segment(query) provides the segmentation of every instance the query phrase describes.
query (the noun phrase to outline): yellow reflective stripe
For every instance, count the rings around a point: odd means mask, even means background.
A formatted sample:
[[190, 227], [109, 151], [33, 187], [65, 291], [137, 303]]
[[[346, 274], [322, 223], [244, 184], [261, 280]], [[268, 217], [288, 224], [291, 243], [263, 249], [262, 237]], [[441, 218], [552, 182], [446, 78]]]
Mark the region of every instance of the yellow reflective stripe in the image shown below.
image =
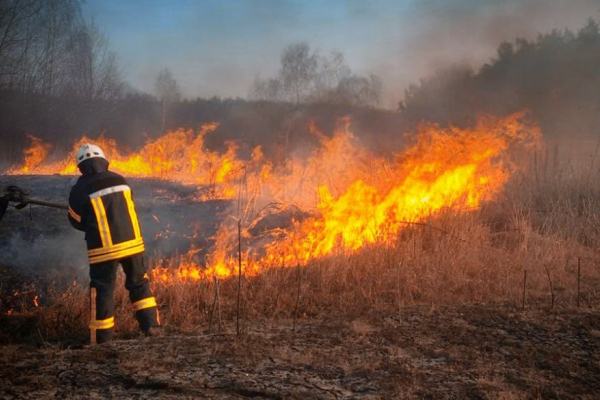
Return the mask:
[[128, 207], [131, 220], [134, 231], [134, 237], [137, 238], [141, 236], [140, 231], [139, 223], [138, 220], [133, 201], [132, 200], [131, 194], [131, 190], [124, 190], [123, 193]]
[[68, 211], [69, 214], [75, 221], [80, 222], [81, 222], [81, 216], [79, 215], [69, 206]]
[[140, 310], [152, 307], [156, 307], [157, 305], [155, 297], [150, 297], [138, 301], [132, 304], [133, 309], [136, 311], [140, 311]]
[[112, 246], [112, 240], [106, 212], [103, 204], [101, 198], [90, 199], [95, 212], [98, 222], [99, 230], [103, 248], [104, 247]]
[[89, 328], [92, 329], [109, 329], [114, 327], [115, 325], [115, 321], [114, 316], [107, 319], [101, 320], [91, 320], [89, 323]]
[[126, 249], [127, 248], [143, 244], [143, 238], [140, 238], [127, 241], [111, 246], [99, 248], [88, 250], [88, 255], [93, 256], [105, 254], [110, 252], [114, 252]]
[[119, 252], [114, 252], [103, 255], [93, 256], [89, 257], [89, 263], [92, 264], [118, 259], [143, 252], [145, 248], [143, 244], [132, 248], [123, 250]]
[[92, 264], [107, 261], [118, 259], [125, 257], [143, 252], [145, 249], [143, 244], [132, 248], [123, 250], [118, 252], [114, 252], [106, 254], [94, 256], [89, 257], [89, 262]]

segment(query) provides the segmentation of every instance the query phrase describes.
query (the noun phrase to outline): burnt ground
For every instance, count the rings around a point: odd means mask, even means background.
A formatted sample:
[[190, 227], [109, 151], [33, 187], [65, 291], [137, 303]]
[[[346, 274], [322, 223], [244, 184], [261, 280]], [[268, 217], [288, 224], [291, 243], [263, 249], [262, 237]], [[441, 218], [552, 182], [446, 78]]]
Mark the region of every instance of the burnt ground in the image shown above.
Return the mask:
[[296, 399], [597, 399], [600, 393], [600, 312], [582, 309], [521, 311], [502, 307], [464, 306], [447, 308], [411, 307], [388, 313], [375, 312], [355, 320], [339, 320], [332, 317], [312, 320], [299, 320], [294, 334], [291, 321], [245, 321], [246, 330], [237, 338], [233, 322], [219, 334], [202, 332], [206, 327], [197, 326], [197, 332], [166, 330], [156, 337], [136, 337], [96, 346], [76, 346], [66, 349], [50, 342], [38, 347], [26, 344], [1, 346], [0, 355], [0, 399], [78, 398], [121, 398]]

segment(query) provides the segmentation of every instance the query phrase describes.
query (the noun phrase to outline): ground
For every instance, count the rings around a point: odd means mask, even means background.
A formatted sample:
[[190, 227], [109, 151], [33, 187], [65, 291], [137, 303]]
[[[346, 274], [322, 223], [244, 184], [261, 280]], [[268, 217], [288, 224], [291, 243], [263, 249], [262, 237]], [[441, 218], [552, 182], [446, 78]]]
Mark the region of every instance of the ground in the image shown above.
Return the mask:
[[0, 363], [0, 399], [81, 398], [119, 398], [300, 399], [597, 399], [600, 388], [600, 312], [587, 309], [543, 310], [519, 310], [498, 306], [468, 306], [441, 308], [414, 306], [391, 312], [377, 312], [352, 320], [339, 320], [332, 316], [315, 319], [299, 319], [294, 333], [292, 321], [244, 321], [245, 330], [237, 337], [234, 321], [226, 321], [222, 332], [207, 333], [203, 326], [184, 331], [166, 328], [157, 337], [136, 336], [97, 346], [49, 343], [37, 347], [32, 344], [2, 345]]

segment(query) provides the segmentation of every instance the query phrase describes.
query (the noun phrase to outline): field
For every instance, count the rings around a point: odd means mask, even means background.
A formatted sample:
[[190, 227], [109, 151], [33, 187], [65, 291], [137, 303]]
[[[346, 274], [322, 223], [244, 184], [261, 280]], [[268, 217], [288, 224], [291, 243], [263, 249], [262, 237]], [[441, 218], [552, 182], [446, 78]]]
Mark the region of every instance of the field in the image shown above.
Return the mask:
[[[35, 206], [18, 211], [11, 207], [0, 224], [0, 342], [2, 349], [0, 376], [2, 398], [264, 398], [591, 399], [600, 391], [600, 253], [600, 178], [596, 160], [598, 147], [583, 145], [581, 149], [546, 146], [515, 147], [528, 141], [518, 116], [480, 132], [429, 131], [399, 158], [399, 165], [378, 160], [351, 146], [350, 136], [321, 137], [322, 147], [292, 175], [283, 177], [288, 186], [327, 178], [331, 187], [319, 190], [319, 202], [311, 208], [300, 202], [259, 202], [252, 185], [262, 182], [262, 193], [275, 193], [278, 188], [265, 180], [277, 172], [265, 168], [257, 151], [251, 156], [258, 179], [252, 180], [250, 167], [231, 169], [233, 153], [210, 155], [205, 171], [220, 163], [200, 186], [158, 177], [130, 178], [147, 247], [146, 258], [163, 325], [160, 335], [147, 338], [139, 336], [120, 274], [116, 302], [116, 341], [95, 347], [87, 345], [87, 263], [83, 237], [69, 226], [64, 211]], [[0, 186], [17, 184], [41, 199], [64, 202], [74, 177], [47, 174], [0, 176]], [[143, 157], [121, 157], [122, 164], [153, 156], [168, 142], [175, 149], [174, 139], [194, 139], [182, 132], [165, 138], [165, 143], [150, 143]], [[435, 209], [408, 205], [415, 195], [437, 205]], [[349, 155], [359, 160], [352, 176], [342, 161]], [[218, 181], [219, 171], [239, 171], [237, 175]], [[500, 149], [515, 151], [509, 158]]]
[[[10, 209], [2, 222], [2, 238], [14, 249], [30, 239], [41, 254], [15, 256], [13, 265], [7, 265], [8, 251], [3, 257], [0, 382], [2, 398], [328, 398], [473, 398], [508, 399], [593, 398], [600, 389], [600, 316], [598, 309], [598, 266], [595, 250], [580, 243], [594, 238], [588, 224], [574, 232], [580, 240], [545, 234], [521, 213], [517, 226], [498, 223], [508, 207], [493, 204], [472, 214], [444, 213], [405, 230], [394, 247], [371, 246], [354, 255], [334, 256], [300, 267], [274, 269], [243, 279], [239, 315], [237, 305], [238, 277], [219, 279], [219, 301], [215, 303], [216, 281], [184, 279], [154, 282], [164, 325], [160, 336], [145, 338], [137, 334], [124, 289], [117, 294], [118, 329], [116, 342], [94, 347], [86, 345], [86, 257], [79, 252], [81, 268], [57, 269], [62, 260], [52, 245], [73, 235], [60, 211], [34, 207], [31, 213]], [[207, 217], [228, 206], [225, 202], [186, 203], [190, 188], [153, 181], [137, 180], [132, 184], [137, 191], [145, 232], [156, 234], [150, 214], [175, 219], [175, 210], [186, 210], [210, 227]], [[18, 177], [20, 184], [48, 200], [60, 200], [69, 186], [71, 178], [51, 177]], [[157, 192], [179, 197], [177, 202], [157, 200]], [[549, 224], [564, 216], [557, 212], [545, 221]], [[15, 183], [16, 177], [3, 177], [2, 184]], [[66, 253], [78, 259], [76, 245]], [[577, 200], [592, 207], [592, 197]], [[589, 221], [590, 215], [570, 215]], [[580, 277], [579, 296], [577, 288], [578, 268]]]

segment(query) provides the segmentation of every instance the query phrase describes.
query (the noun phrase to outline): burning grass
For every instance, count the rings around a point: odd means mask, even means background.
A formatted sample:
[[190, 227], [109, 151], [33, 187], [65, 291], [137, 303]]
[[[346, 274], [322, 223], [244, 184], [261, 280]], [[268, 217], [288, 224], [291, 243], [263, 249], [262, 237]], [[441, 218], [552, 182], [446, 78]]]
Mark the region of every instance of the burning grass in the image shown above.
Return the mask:
[[[305, 265], [273, 267], [253, 276], [243, 276], [240, 311], [242, 328], [250, 321], [266, 319], [285, 321], [335, 317], [352, 320], [372, 311], [393, 312], [411, 306], [426, 304], [438, 307], [452, 305], [479, 304], [497, 304], [520, 310], [523, 305], [527, 309], [574, 308], [578, 303], [585, 308], [596, 308], [600, 304], [598, 256], [596, 251], [579, 243], [576, 239], [542, 234], [532, 220], [524, 219], [522, 208], [511, 215], [502, 215], [507, 220], [500, 231], [490, 222], [499, 219], [498, 212], [491, 207], [469, 213], [448, 211], [404, 228], [393, 245], [371, 245], [351, 254], [339, 254], [314, 260]], [[178, 275], [169, 275], [167, 279], [153, 279], [153, 289], [160, 303], [161, 318], [167, 330], [184, 331], [218, 331], [220, 319], [226, 332], [234, 330], [237, 312], [238, 278], [235, 273], [228, 277], [199, 279], [193, 271], [180, 269]], [[18, 328], [13, 324], [11, 329], [34, 340], [72, 340], [73, 332], [82, 341], [86, 334], [87, 290], [84, 283], [76, 283], [66, 289], [46, 294], [42, 307], [36, 308], [33, 303], [16, 314], [29, 317]], [[118, 331], [125, 336], [136, 328], [121, 275], [116, 296]], [[582, 274], [578, 291], [578, 266]]]
[[[404, 306], [495, 303], [519, 307], [546, 306], [551, 307], [598, 306], [599, 258], [594, 246], [599, 241], [600, 188], [584, 184], [581, 176], [565, 173], [547, 174], [548, 163], [540, 163], [540, 131], [521, 113], [502, 118], [483, 117], [472, 129], [444, 128], [424, 124], [408, 148], [390, 158], [377, 157], [361, 148], [349, 129], [349, 120], [341, 121], [338, 131], [329, 138], [310, 126], [321, 145], [306, 159], [292, 154], [282, 166], [264, 160], [259, 147], [244, 161], [233, 144], [222, 154], [203, 147], [203, 137], [218, 127], [209, 124], [196, 133], [179, 130], [149, 143], [137, 154], [123, 155], [116, 151], [116, 143], [104, 140], [103, 145], [115, 169], [128, 175], [149, 176], [213, 187], [212, 196], [230, 199], [232, 204], [206, 248], [192, 246], [186, 254], [149, 254], [154, 287], [165, 325], [178, 329], [197, 329], [197, 325], [214, 328], [219, 318], [229, 324], [238, 312], [238, 275], [241, 267], [240, 314], [243, 320], [265, 318], [302, 318], [335, 314], [353, 318], [373, 309], [396, 310]], [[81, 323], [87, 290], [58, 291], [46, 304], [60, 304], [61, 326], [74, 327]], [[63, 161], [48, 164], [31, 158], [48, 154], [48, 146], [34, 140], [34, 146], [43, 146], [44, 151], [28, 151], [24, 166], [9, 172], [68, 172]], [[118, 325], [123, 332], [135, 328], [123, 288], [117, 293]], [[599, 173], [593, 168], [584, 174], [588, 182]], [[561, 171], [562, 164], [554, 164], [554, 172]], [[50, 329], [41, 337], [54, 337]]]
[[[516, 116], [503, 120], [483, 121], [474, 130], [439, 130], [429, 126], [413, 147], [391, 159], [376, 158], [357, 147], [348, 131], [321, 138], [322, 146], [307, 159], [291, 161], [282, 166], [251, 163], [225, 181], [196, 189], [155, 187], [148, 182], [131, 181], [149, 188], [135, 192], [143, 219], [159, 227], [147, 257], [166, 335], [146, 340], [118, 340], [102, 346], [87, 347], [87, 281], [27, 280], [27, 273], [15, 280], [10, 268], [0, 270], [0, 336], [4, 357], [0, 357], [0, 394], [9, 397], [109, 397], [154, 396], [308, 398], [592, 398], [600, 386], [598, 379], [600, 258], [596, 247], [600, 239], [600, 174], [593, 162], [577, 170], [569, 160], [549, 162], [535, 130]], [[137, 327], [120, 272], [115, 296], [117, 340], [136, 337]], [[177, 230], [176, 217], [190, 225]], [[158, 203], [178, 206], [161, 211]], [[185, 237], [185, 252], [175, 244]], [[201, 201], [220, 196], [227, 197], [218, 201]], [[233, 198], [223, 195], [233, 189]]]

